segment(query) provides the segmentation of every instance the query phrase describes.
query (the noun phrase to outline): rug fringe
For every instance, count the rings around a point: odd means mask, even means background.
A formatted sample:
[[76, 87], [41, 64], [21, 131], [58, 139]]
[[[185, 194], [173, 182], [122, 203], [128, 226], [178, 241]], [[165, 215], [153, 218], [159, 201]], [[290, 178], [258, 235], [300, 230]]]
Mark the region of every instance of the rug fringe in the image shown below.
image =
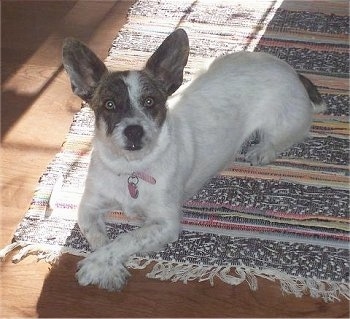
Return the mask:
[[[282, 293], [292, 294], [298, 297], [309, 294], [312, 298], [321, 298], [326, 302], [330, 302], [339, 301], [343, 297], [350, 301], [350, 289], [348, 284], [304, 278], [295, 276], [291, 276], [284, 273], [269, 269], [257, 269], [248, 267], [244, 265], [238, 266], [209, 266], [203, 265], [185, 264], [176, 262], [162, 261], [156, 262], [151, 270], [147, 275], [148, 278], [156, 279], [164, 281], [168, 280], [174, 282], [180, 281], [186, 284], [187, 282], [196, 280], [200, 281], [208, 281], [213, 287], [215, 277], [230, 285], [236, 286], [246, 281], [250, 288], [254, 291], [258, 289], [258, 277], [266, 279], [274, 282], [279, 281]], [[126, 266], [133, 269], [144, 269], [155, 261], [140, 257], [132, 257]]]
[[42, 244], [35, 244], [15, 242], [8, 245], [0, 250], [0, 261], [4, 261], [7, 255], [16, 250], [20, 248], [18, 252], [12, 257], [12, 262], [17, 263], [30, 255], [36, 255], [38, 261], [43, 260], [50, 264], [54, 264], [58, 259], [62, 253], [62, 247]]
[[[212, 266], [180, 263], [180, 262], [161, 261], [147, 258], [134, 256], [126, 264], [126, 268], [137, 269], [144, 269], [152, 264], [153, 266], [151, 270], [146, 276], [149, 278], [167, 281], [188, 283], [190, 281], [198, 280], [199, 282], [208, 281], [213, 286], [216, 278], [230, 285], [235, 286], [247, 282], [250, 288], [254, 291], [258, 289], [258, 277], [266, 279], [274, 282], [279, 281], [282, 292], [288, 294], [292, 294], [298, 297], [308, 294], [314, 298], [321, 298], [326, 302], [340, 301], [341, 297], [343, 297], [350, 301], [350, 289], [348, 284], [293, 276], [271, 269], [259, 269], [247, 267], [243, 263], [239, 266]], [[0, 250], [0, 261], [3, 261], [7, 255], [19, 248], [19, 251], [13, 256], [12, 261], [17, 263], [29, 255], [36, 255], [38, 260], [43, 260], [50, 264], [55, 264], [63, 253], [73, 253], [65, 247], [41, 244], [37, 244], [14, 242]], [[73, 252], [77, 255], [85, 256], [87, 253], [82, 253]]]
[[7, 255], [13, 251], [17, 248], [22, 246], [21, 244], [17, 242], [14, 242], [6, 246], [2, 249], [0, 251], [0, 261], [4, 261]]

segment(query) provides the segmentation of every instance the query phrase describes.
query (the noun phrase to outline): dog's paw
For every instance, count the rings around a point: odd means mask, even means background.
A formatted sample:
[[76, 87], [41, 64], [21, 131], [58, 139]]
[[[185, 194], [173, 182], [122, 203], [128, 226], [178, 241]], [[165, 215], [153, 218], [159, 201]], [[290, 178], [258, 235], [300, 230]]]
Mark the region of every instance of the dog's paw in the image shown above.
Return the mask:
[[106, 289], [109, 291], [120, 291], [126, 283], [128, 278], [130, 274], [124, 266], [120, 263], [111, 262], [110, 260], [101, 258], [93, 253], [86, 258], [80, 261], [77, 268], [76, 277], [80, 285], [85, 286], [90, 285], [97, 285], [99, 288]]
[[259, 165], [266, 165], [273, 161], [276, 157], [276, 153], [274, 149], [271, 146], [263, 144], [259, 144], [252, 146], [247, 153], [245, 157], [246, 161], [252, 163], [250, 164], [256, 166]]

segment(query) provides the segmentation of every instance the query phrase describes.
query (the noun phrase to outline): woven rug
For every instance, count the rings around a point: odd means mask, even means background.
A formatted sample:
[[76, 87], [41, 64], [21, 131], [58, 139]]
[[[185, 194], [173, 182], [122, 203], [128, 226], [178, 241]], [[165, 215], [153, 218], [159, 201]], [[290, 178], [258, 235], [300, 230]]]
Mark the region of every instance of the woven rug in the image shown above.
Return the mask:
[[[136, 269], [150, 267], [147, 277], [165, 280], [188, 282], [193, 280], [208, 281], [212, 284], [219, 279], [231, 285], [247, 282], [252, 289], [257, 289], [257, 277], [281, 282], [281, 291], [299, 296], [306, 294], [329, 301], [349, 298], [349, 158], [348, 124], [349, 108], [348, 79], [349, 69], [348, 42], [349, 20], [348, 15], [333, 14], [326, 5], [309, 12], [282, 7], [278, 1], [236, 1], [140, 0], [131, 7], [127, 24], [116, 36], [106, 60], [108, 66], [116, 70], [142, 67], [146, 60], [167, 35], [177, 27], [183, 27], [189, 35], [191, 51], [189, 61], [185, 71], [185, 81], [189, 81], [200, 65], [215, 57], [241, 50], [268, 52], [286, 61], [317, 84], [328, 107], [327, 113], [315, 116], [310, 138], [286, 151], [273, 164], [262, 167], [252, 167], [240, 157], [230, 167], [208, 182], [200, 192], [183, 206], [183, 230], [178, 241], [167, 246], [163, 251], [130, 258], [127, 266]], [[93, 112], [85, 105], [74, 117], [70, 130], [60, 153], [55, 157], [41, 177], [30, 207], [17, 229], [11, 244], [0, 252], [2, 259], [13, 249], [19, 249], [13, 260], [18, 261], [31, 253], [52, 263], [62, 252], [83, 256], [89, 253], [89, 245], [82, 236], [76, 223], [76, 212], [83, 190], [90, 157], [94, 123]], [[121, 212], [111, 212], [108, 218], [108, 233], [113, 238], [138, 226], [137, 221], [127, 220]]]

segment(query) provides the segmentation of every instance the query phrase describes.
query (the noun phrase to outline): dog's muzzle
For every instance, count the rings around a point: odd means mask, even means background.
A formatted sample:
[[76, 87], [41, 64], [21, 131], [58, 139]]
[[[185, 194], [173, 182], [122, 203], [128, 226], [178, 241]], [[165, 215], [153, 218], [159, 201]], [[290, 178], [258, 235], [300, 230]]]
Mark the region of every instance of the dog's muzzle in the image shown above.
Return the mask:
[[124, 136], [125, 136], [127, 140], [125, 149], [131, 151], [136, 151], [141, 149], [142, 147], [142, 139], [144, 135], [144, 131], [142, 126], [138, 125], [128, 125], [124, 130]]

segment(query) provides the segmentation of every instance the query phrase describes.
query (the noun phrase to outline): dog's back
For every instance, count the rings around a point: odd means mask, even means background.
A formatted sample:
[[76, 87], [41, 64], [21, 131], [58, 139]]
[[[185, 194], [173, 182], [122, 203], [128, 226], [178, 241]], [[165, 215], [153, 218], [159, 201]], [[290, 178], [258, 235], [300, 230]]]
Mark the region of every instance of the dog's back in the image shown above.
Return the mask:
[[[298, 74], [286, 63], [268, 54], [260, 53], [239, 52], [217, 59], [211, 64], [206, 72], [201, 74], [178, 96], [174, 96], [174, 103], [170, 97], [170, 119], [175, 122], [175, 127], [181, 127], [181, 132], [175, 136], [183, 141], [177, 143], [183, 148], [190, 148], [194, 153], [194, 160], [190, 169], [191, 173], [186, 186], [188, 197], [197, 192], [199, 187], [229, 163], [241, 149], [243, 143], [254, 133], [258, 133], [260, 137], [260, 143], [247, 154], [247, 160], [254, 164], [266, 164], [274, 159], [281, 151], [302, 140], [307, 136], [312, 119], [313, 107], [307, 90]], [[320, 104], [323, 104], [316, 89]]]

